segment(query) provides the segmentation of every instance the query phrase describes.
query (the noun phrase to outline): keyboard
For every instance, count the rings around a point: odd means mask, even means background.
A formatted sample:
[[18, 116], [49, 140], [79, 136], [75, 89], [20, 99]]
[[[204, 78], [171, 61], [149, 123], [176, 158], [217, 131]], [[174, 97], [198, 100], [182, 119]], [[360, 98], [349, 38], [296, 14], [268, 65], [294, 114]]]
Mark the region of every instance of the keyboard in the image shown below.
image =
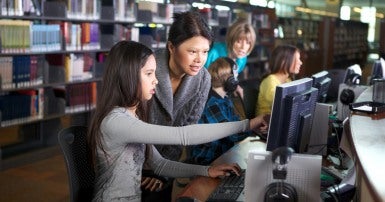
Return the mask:
[[212, 192], [207, 201], [210, 202], [220, 202], [218, 201], [224, 202], [228, 202], [232, 201], [232, 202], [236, 201], [241, 194], [244, 188], [245, 176], [245, 169], [242, 169], [240, 175], [241, 176], [238, 176], [234, 174], [223, 178], [217, 188]]

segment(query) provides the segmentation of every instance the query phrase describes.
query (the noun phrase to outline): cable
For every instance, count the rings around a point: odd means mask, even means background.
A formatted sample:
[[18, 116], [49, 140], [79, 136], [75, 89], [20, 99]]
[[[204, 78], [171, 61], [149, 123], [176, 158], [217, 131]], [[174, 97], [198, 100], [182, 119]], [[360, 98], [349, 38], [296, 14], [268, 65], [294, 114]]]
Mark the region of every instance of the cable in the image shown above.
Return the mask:
[[[339, 189], [337, 185], [334, 185], [332, 186], [328, 189], [327, 194], [328, 192], [330, 196], [331, 195], [335, 201], [336, 202], [341, 201], [339, 200], [340, 196], [339, 198], [339, 194], [338, 192], [340, 191], [336, 191]], [[336, 186], [337, 188], [337, 189], [335, 188]], [[331, 189], [333, 190], [330, 190]]]
[[337, 142], [337, 150], [339, 155], [338, 158], [340, 162], [340, 165], [336, 168], [340, 169], [345, 170], [347, 169], [342, 165], [343, 163], [343, 157], [340, 147], [340, 141], [338, 132], [336, 128], [334, 126], [333, 128], [334, 130], [337, 137], [336, 136]]

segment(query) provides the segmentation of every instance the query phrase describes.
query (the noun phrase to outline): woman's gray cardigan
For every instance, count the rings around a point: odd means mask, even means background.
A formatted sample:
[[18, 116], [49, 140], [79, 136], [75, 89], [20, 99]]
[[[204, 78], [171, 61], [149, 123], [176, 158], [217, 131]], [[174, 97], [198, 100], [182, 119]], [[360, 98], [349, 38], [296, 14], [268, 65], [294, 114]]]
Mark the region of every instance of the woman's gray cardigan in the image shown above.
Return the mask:
[[[197, 75], [193, 76], [185, 75], [181, 83], [174, 96], [172, 92], [171, 83], [169, 73], [168, 58], [166, 50], [163, 49], [156, 52], [156, 60], [157, 64], [156, 75], [159, 82], [156, 88], [156, 92], [153, 98], [150, 114], [150, 123], [161, 125], [174, 126], [181, 126], [195, 124], [199, 120], [206, 102], [211, 85], [211, 77], [207, 70], [203, 67], [202, 68]], [[179, 160], [182, 154], [183, 146], [169, 145], [156, 145], [156, 147], [162, 155], [164, 157], [173, 160]]]

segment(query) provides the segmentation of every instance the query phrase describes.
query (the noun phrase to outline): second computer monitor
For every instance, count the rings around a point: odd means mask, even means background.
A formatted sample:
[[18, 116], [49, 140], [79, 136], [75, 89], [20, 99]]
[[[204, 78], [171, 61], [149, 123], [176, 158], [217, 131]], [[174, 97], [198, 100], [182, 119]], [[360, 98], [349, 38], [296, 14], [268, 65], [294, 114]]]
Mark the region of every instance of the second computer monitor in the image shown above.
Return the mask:
[[282, 84], [276, 87], [275, 97], [274, 98], [267, 140], [267, 150], [272, 151], [276, 148], [282, 146], [288, 146], [294, 149], [298, 153], [306, 152], [309, 142], [313, 115], [318, 95], [318, 90], [312, 86], [313, 81], [310, 77], [297, 80]]
[[321, 103], [325, 103], [327, 99], [328, 90], [330, 86], [332, 81], [330, 77], [329, 79], [329, 74], [326, 70], [322, 71], [312, 75], [313, 83], [313, 87], [318, 89], [318, 95], [317, 102]]

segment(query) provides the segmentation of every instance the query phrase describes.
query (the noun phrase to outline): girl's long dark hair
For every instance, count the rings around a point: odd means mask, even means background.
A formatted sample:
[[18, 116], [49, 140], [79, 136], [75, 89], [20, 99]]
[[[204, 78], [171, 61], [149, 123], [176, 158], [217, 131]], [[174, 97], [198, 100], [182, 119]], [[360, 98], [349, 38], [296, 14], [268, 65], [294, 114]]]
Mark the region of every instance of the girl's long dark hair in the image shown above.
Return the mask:
[[150, 55], [154, 55], [151, 49], [140, 43], [132, 41], [120, 41], [111, 48], [106, 60], [101, 89], [98, 92], [97, 106], [89, 127], [87, 137], [93, 165], [94, 167], [96, 163], [96, 150], [98, 147], [107, 155], [103, 147], [102, 140], [102, 135], [100, 129], [101, 124], [103, 120], [111, 110], [116, 107], [125, 107], [125, 108], [137, 106], [136, 114], [142, 121], [147, 121], [148, 117], [147, 112], [148, 109], [147, 102], [142, 101], [142, 89], [140, 80], [141, 74], [140, 76], [141, 69], [145, 64]]

